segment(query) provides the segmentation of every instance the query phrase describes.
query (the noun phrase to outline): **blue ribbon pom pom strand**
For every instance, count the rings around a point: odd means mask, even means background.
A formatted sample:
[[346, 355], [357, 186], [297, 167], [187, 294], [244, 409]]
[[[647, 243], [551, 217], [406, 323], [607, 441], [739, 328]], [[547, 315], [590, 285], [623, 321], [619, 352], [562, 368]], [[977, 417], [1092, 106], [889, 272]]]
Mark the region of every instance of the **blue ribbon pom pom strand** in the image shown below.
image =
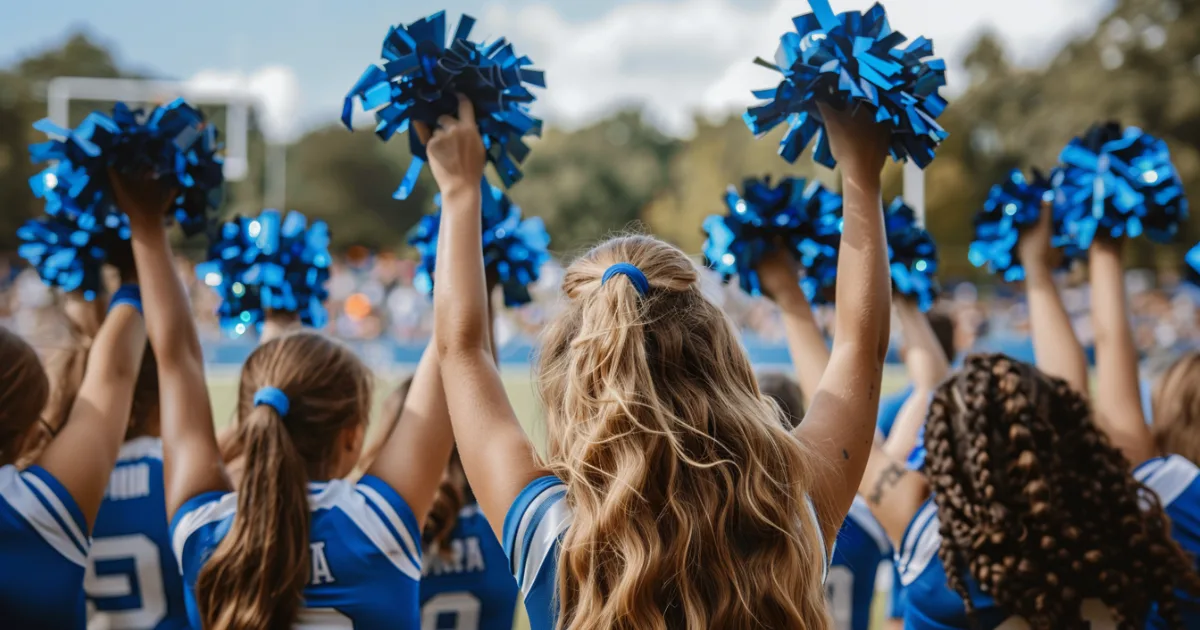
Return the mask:
[[[550, 237], [540, 217], [523, 218], [521, 209], [500, 189], [483, 182], [482, 245], [484, 263], [488, 276], [496, 280], [502, 288], [506, 307], [517, 307], [533, 301], [528, 288], [539, 279], [541, 267], [550, 261], [549, 247]], [[441, 195], [435, 198], [440, 210], [421, 218], [410, 234], [408, 243], [417, 250], [420, 257], [413, 286], [426, 293], [432, 293], [440, 224]]]
[[1199, 243], [1189, 250], [1185, 256], [1185, 261], [1188, 267], [1186, 278], [1196, 286], [1200, 286], [1200, 243]]
[[111, 116], [94, 111], [76, 129], [65, 129], [44, 118], [33, 126], [54, 139], [29, 146], [34, 163], [50, 161], [50, 165], [29, 181], [34, 194], [47, 202], [47, 213], [54, 217], [64, 213], [85, 228], [91, 223], [103, 224], [109, 215], [117, 212], [109, 176], [110, 168], [122, 174], [151, 177], [178, 193], [171, 207], [171, 215], [188, 236], [206, 231], [221, 200], [224, 178], [216, 127], [206, 121], [202, 113], [181, 99], [156, 107], [148, 113], [117, 103]]
[[1064, 251], [1063, 268], [1069, 266], [1072, 261], [1081, 257], [1081, 252], [1071, 244], [1064, 222], [1066, 216], [1055, 202], [1055, 193], [1050, 178], [1034, 168], [1028, 178], [1020, 169], [1013, 169], [1005, 179], [992, 187], [983, 208], [974, 218], [975, 238], [970, 245], [968, 258], [975, 267], [987, 267], [991, 273], [998, 275], [1006, 282], [1024, 281], [1025, 271], [1019, 260], [1018, 247], [1021, 231], [1036, 225], [1040, 218], [1044, 203], [1052, 204], [1052, 245]]
[[1188, 204], [1179, 175], [1171, 161], [1166, 143], [1134, 127], [1125, 127], [1113, 122], [1093, 125], [1086, 134], [1071, 141], [1060, 155], [1061, 168], [1054, 178], [1059, 203], [1066, 214], [1066, 225], [1075, 246], [1087, 251], [1096, 235], [1114, 238], [1147, 236], [1155, 242], [1168, 243], [1174, 240], [1188, 215]]
[[323, 303], [329, 295], [326, 286], [330, 272], [331, 257], [328, 250], [330, 239], [327, 224], [315, 220], [310, 226], [303, 214], [292, 211], [283, 216], [276, 210], [268, 209], [255, 218], [239, 217], [223, 224], [210, 246], [208, 260], [196, 267], [197, 278], [217, 291], [222, 301], [218, 311], [223, 331], [233, 337], [241, 336], [253, 328], [259, 331], [271, 311], [296, 313], [305, 327], [323, 328], [329, 319]]
[[731, 186], [725, 197], [728, 214], [709, 216], [702, 225], [707, 237], [704, 246], [704, 254], [708, 265], [728, 280], [737, 277], [741, 288], [751, 295], [760, 295], [762, 290], [757, 269], [763, 258], [770, 251], [782, 247], [792, 253], [806, 270], [802, 283], [810, 299], [820, 301], [821, 290], [832, 283], [836, 267], [836, 249], [840, 238], [842, 201], [840, 196], [828, 190], [817, 181], [809, 183], [801, 178], [784, 177], [774, 186], [769, 178], [745, 180], [741, 192]]
[[933, 306], [940, 289], [936, 279], [938, 264], [937, 246], [931, 235], [917, 223], [915, 212], [900, 198], [896, 198], [885, 211], [885, 226], [889, 255], [891, 276], [894, 290], [901, 295], [915, 299], [921, 311], [927, 311]]
[[444, 10], [406, 26], [391, 27], [383, 44], [382, 63], [369, 66], [344, 99], [342, 122], [350, 129], [354, 99], [359, 99], [364, 110], [374, 110], [377, 123], [375, 133], [385, 141], [398, 132], [408, 131], [413, 160], [403, 181], [393, 197], [405, 200], [411, 193], [428, 156], [411, 123], [421, 122], [434, 129], [440, 116], [456, 116], [459, 108], [456, 94], [461, 93], [471, 100], [489, 161], [494, 165], [505, 188], [522, 179], [519, 165], [530, 151], [523, 137], [541, 135], [542, 122], [528, 114], [528, 106], [536, 99], [529, 87], [545, 87], [544, 73], [528, 67], [533, 64], [528, 57], [518, 56], [504, 38], [482, 43], [467, 39], [476, 20], [464, 14], [447, 45], [447, 20]]
[[836, 165], [817, 104], [823, 102], [846, 112], [866, 107], [891, 133], [889, 152], [895, 160], [911, 159], [922, 169], [932, 161], [937, 147], [949, 134], [936, 122], [948, 104], [938, 91], [946, 84], [944, 60], [933, 58], [933, 43], [922, 36], [901, 49], [906, 37], [890, 28], [885, 10], [878, 3], [865, 13], [853, 11], [835, 15], [828, 0], [808, 0], [814, 12], [794, 18], [795, 31], [783, 35], [773, 63], [758, 59], [756, 63], [780, 72], [784, 78], [777, 88], [755, 91], [754, 96], [767, 102], [750, 108], [743, 117], [752, 131], [760, 136], [785, 122], [789, 125], [778, 153], [792, 163], [815, 137], [814, 160], [832, 169]]
[[64, 213], [57, 216], [45, 217], [28, 221], [16, 230], [19, 241], [18, 254], [33, 266], [43, 281], [48, 285], [68, 292], [79, 291], [87, 301], [93, 300], [103, 288], [102, 268], [105, 263], [110, 262], [111, 252], [118, 247], [128, 248], [130, 233], [128, 222], [123, 215], [108, 214], [103, 224], [88, 223], [86, 228]]

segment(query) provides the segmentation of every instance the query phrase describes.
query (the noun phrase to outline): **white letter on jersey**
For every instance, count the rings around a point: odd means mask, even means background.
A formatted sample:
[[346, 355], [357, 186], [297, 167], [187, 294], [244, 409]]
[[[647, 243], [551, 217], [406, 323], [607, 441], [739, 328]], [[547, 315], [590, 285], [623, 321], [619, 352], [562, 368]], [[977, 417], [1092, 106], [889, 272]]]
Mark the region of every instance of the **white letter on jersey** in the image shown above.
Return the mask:
[[466, 540], [466, 572], [481, 572], [486, 570], [484, 559], [479, 540], [477, 537], [471, 537]]
[[310, 585], [318, 585], [336, 582], [332, 573], [324, 551], [325, 543], [323, 542], [310, 543], [311, 564], [312, 562]]

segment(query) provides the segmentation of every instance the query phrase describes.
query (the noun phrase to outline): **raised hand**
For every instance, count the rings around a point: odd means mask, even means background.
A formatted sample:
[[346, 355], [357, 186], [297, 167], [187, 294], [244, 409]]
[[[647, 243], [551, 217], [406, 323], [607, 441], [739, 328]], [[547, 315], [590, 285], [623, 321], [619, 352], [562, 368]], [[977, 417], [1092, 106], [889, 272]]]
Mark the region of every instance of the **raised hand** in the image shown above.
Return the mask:
[[823, 117], [830, 144], [831, 151], [839, 167], [849, 175], [878, 175], [882, 169], [888, 155], [889, 143], [889, 132], [885, 127], [875, 122], [873, 117], [866, 108], [860, 108], [855, 112], [846, 112], [824, 104], [817, 105]]
[[1053, 248], [1051, 244], [1052, 230], [1052, 216], [1053, 208], [1051, 202], [1044, 202], [1038, 222], [1033, 226], [1022, 231], [1018, 245], [1018, 255], [1022, 264], [1027, 270], [1032, 267], [1043, 269], [1054, 269], [1061, 260], [1061, 252]]
[[438, 128], [432, 132], [424, 123], [414, 122], [419, 139], [425, 144], [432, 172], [444, 196], [464, 187], [479, 188], [486, 157], [482, 139], [479, 133], [473, 106], [469, 99], [459, 93], [459, 109], [457, 118], [447, 115], [438, 118]]
[[148, 174], [137, 175], [121, 174], [110, 168], [109, 174], [118, 208], [127, 215], [132, 222], [156, 219], [161, 220], [167, 213], [178, 194], [177, 190], [167, 186]]

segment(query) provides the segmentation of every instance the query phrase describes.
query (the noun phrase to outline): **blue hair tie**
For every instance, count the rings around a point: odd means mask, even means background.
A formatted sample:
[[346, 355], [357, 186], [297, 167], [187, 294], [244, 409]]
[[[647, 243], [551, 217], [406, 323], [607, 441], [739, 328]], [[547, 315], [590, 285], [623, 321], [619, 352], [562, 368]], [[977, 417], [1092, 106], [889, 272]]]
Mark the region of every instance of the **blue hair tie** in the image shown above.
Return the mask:
[[642, 271], [634, 265], [629, 263], [621, 262], [611, 266], [603, 273], [601, 282], [603, 286], [609, 279], [615, 275], [625, 275], [640, 295], [644, 296], [649, 292], [650, 286], [646, 277]]
[[118, 288], [114, 293], [109, 301], [108, 312], [110, 313], [118, 306], [122, 304], [130, 305], [142, 315], [143, 311], [139, 285], [134, 284], [126, 284]]
[[276, 387], [261, 387], [255, 394], [253, 401], [256, 407], [264, 404], [274, 408], [281, 417], [287, 416], [290, 408], [290, 402], [288, 396], [281, 390]]

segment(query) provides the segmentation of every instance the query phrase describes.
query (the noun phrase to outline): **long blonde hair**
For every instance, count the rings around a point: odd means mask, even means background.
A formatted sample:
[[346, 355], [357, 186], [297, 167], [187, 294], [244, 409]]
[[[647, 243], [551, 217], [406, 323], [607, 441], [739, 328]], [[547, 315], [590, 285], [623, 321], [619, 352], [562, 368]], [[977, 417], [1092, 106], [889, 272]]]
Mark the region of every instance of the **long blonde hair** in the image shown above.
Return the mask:
[[1189, 352], [1174, 363], [1159, 377], [1154, 387], [1152, 399], [1152, 419], [1151, 428], [1157, 447], [1162, 454], [1178, 454], [1200, 466], [1200, 352]]
[[[372, 378], [368, 369], [348, 348], [315, 332], [296, 332], [264, 343], [255, 350], [244, 364], [239, 389], [236, 436], [246, 463], [238, 486], [237, 509], [230, 530], [196, 577], [196, 597], [205, 630], [240, 630], [244, 628], [290, 628], [296, 618], [310, 570], [308, 480], [328, 479], [333, 473], [336, 446], [341, 431], [369, 420]], [[273, 406], [254, 404], [255, 393], [265, 386], [281, 389], [291, 403], [287, 416], [281, 416]]]
[[[701, 294], [696, 266], [678, 249], [647, 236], [625, 236], [602, 243], [568, 268], [563, 284], [567, 306], [546, 333], [538, 363], [539, 394], [548, 419], [548, 468], [564, 482], [574, 519], [562, 541], [557, 590], [560, 629], [696, 630], [753, 628], [823, 630], [829, 627], [822, 583], [822, 539], [809, 520], [804, 501], [812, 483], [812, 453], [781, 427], [781, 410], [761, 394], [747, 356], [725, 314]], [[642, 297], [628, 279], [617, 275], [602, 283], [604, 270], [621, 261], [639, 267], [651, 289]]]

